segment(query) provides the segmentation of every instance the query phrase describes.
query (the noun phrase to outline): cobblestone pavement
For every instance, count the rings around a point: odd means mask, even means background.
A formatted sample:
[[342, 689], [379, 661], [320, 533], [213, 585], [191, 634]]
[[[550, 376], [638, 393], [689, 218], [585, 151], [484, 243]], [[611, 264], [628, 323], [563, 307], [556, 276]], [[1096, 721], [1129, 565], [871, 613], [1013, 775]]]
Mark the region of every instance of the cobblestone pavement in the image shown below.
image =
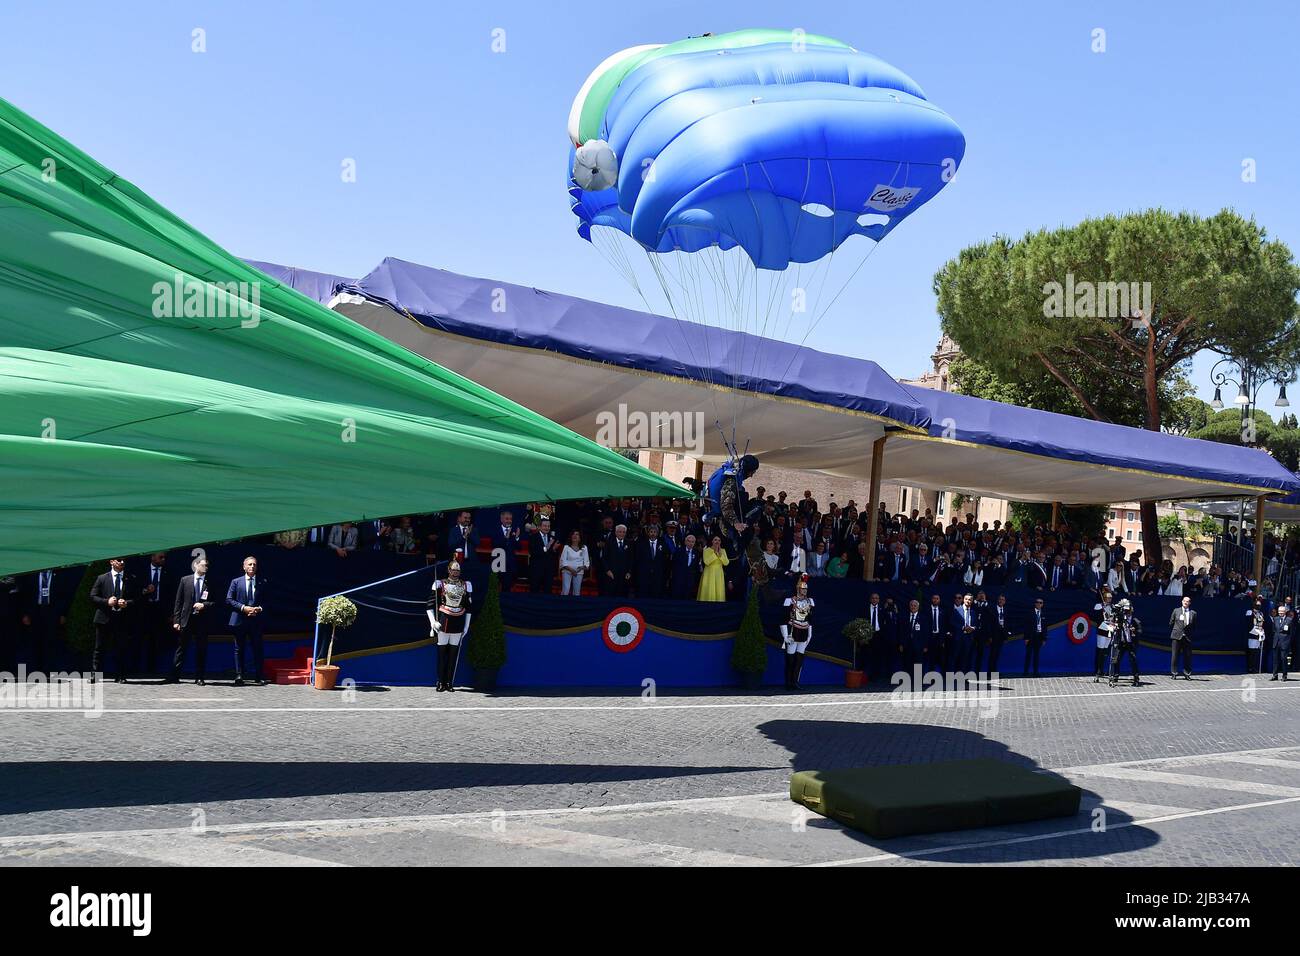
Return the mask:
[[[1295, 864], [1300, 853], [1300, 681], [1253, 684], [1227, 675], [1175, 683], [1158, 676], [1139, 688], [1109, 688], [1082, 677], [1001, 678], [997, 697], [974, 706], [902, 707], [882, 692], [660, 693], [583, 691], [538, 695], [437, 694], [425, 687], [325, 693], [302, 687], [106, 685], [104, 714], [93, 718], [63, 709], [0, 709], [0, 864], [99, 865], [617, 864], [898, 865], [1001, 863], [1113, 865]], [[1062, 773], [1086, 791], [1079, 816], [1010, 827], [877, 841], [800, 810], [785, 795], [791, 770], [978, 757], [996, 758]]]

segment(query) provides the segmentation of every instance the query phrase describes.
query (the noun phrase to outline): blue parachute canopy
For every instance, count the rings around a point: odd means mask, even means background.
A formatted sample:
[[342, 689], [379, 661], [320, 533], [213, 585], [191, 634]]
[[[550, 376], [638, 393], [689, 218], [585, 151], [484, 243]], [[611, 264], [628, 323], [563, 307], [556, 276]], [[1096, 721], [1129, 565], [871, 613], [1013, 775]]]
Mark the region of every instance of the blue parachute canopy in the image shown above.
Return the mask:
[[758, 268], [783, 270], [791, 263], [817, 262], [854, 234], [879, 240], [950, 181], [965, 153], [964, 135], [948, 115], [929, 101], [915, 81], [891, 65], [836, 41], [792, 32], [763, 30], [695, 38], [664, 46], [635, 48], [609, 58], [588, 78], [569, 117], [571, 142], [569, 190], [580, 233], [589, 240], [592, 226], [612, 227], [656, 252], [740, 245]]

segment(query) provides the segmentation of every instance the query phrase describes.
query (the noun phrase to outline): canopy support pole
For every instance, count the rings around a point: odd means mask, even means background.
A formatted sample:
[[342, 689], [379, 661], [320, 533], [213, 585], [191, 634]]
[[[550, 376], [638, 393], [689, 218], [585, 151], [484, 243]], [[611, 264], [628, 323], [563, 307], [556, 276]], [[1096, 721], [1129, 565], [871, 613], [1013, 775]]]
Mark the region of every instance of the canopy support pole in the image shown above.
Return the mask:
[[869, 581], [876, 580], [875, 570], [877, 541], [879, 530], [879, 517], [881, 474], [883, 467], [883, 456], [887, 434], [873, 442], [871, 470], [868, 532], [866, 542], [868, 547], [864, 563], [863, 579]]
[[1060, 501], [1052, 501], [1051, 525], [1051, 529], [1054, 534], [1060, 522]]
[[1258, 595], [1263, 586], [1263, 532], [1266, 496], [1256, 497], [1255, 526], [1254, 578], [1257, 587], [1256, 594]]

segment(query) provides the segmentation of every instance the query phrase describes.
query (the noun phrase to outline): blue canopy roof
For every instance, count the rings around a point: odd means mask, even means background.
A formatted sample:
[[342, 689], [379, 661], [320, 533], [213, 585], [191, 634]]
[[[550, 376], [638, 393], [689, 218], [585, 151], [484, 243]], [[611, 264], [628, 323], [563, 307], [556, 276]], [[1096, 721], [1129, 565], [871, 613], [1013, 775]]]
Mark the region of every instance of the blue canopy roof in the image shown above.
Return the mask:
[[[736, 431], [765, 462], [856, 477], [870, 476], [871, 441], [887, 432], [884, 478], [925, 486], [1030, 501], [1098, 503], [1133, 500], [1243, 496], [1300, 491], [1299, 479], [1263, 451], [1088, 420], [898, 383], [874, 362], [497, 281], [473, 278], [388, 257], [368, 275], [354, 280], [261, 263], [257, 267], [403, 344], [588, 436], [595, 411], [627, 397], [669, 408], [688, 401], [682, 389], [701, 386], [753, 395], [756, 411]], [[675, 385], [667, 395], [646, 385], [646, 377]], [[748, 373], [733, 380], [731, 370], [741, 367]]]
[[[898, 424], [923, 430], [929, 423], [925, 410], [876, 362], [833, 355], [785, 342], [498, 281], [473, 278], [388, 257], [374, 271], [335, 291], [356, 293], [404, 313], [433, 329], [496, 344], [556, 352], [573, 358], [652, 373], [861, 412]], [[733, 385], [733, 369], [745, 372]]]
[[1080, 463], [1134, 473], [1135, 484], [1140, 475], [1165, 475], [1220, 486], [1240, 486], [1240, 495], [1296, 489], [1298, 478], [1273, 458], [1260, 450], [1101, 422], [915, 386], [904, 386], [908, 392], [931, 412], [930, 436], [950, 444], [966, 443], [980, 447]]

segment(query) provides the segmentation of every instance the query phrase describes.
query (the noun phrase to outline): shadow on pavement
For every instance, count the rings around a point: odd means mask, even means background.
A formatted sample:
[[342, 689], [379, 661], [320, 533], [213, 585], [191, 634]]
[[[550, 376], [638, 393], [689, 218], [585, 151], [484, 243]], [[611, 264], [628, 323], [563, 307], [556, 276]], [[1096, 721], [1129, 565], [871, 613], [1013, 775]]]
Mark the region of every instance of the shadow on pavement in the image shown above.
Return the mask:
[[[808, 826], [841, 831], [846, 839], [861, 845], [861, 853], [848, 852], [845, 856], [871, 856], [872, 848], [884, 853], [903, 854], [946, 846], [1010, 840], [1042, 834], [1079, 830], [1072, 836], [962, 848], [917, 858], [942, 863], [1007, 863], [1077, 859], [1118, 854], [1143, 849], [1158, 843], [1161, 837], [1149, 828], [1128, 825], [1134, 818], [1110, 807], [1105, 812], [1105, 832], [1093, 831], [1093, 808], [1101, 802], [1099, 795], [1084, 789], [1078, 815], [1004, 826], [993, 830], [953, 831], [880, 840], [817, 816], [810, 817]], [[935, 762], [983, 758], [1006, 761], [1030, 769], [1042, 769], [1034, 760], [1009, 749], [1005, 744], [973, 731], [932, 725], [784, 719], [764, 722], [758, 728], [766, 738], [789, 751], [792, 771]]]
[[416, 792], [538, 785], [578, 785], [692, 777], [771, 770], [755, 766], [703, 766], [434, 762], [337, 762], [183, 761], [77, 761], [0, 763], [0, 778], [5, 782], [0, 799], [0, 816], [51, 810], [179, 804], [351, 794]]

